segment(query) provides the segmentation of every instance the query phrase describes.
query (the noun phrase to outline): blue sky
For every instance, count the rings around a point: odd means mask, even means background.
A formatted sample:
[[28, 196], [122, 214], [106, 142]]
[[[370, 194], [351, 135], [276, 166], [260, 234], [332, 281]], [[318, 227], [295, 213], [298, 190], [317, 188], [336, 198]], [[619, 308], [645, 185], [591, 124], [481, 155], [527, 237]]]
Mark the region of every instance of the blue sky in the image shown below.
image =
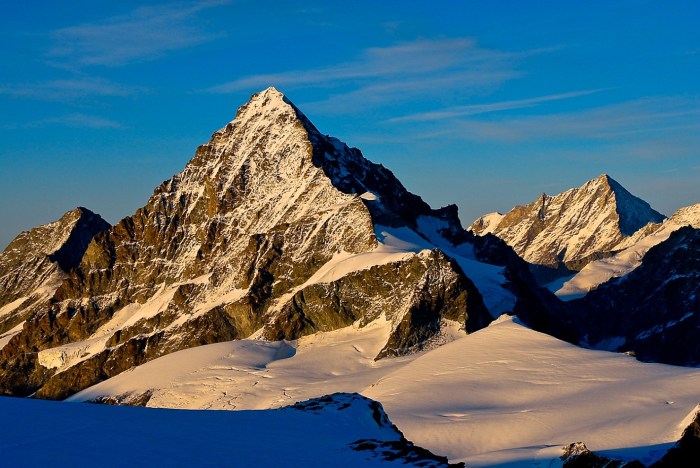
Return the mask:
[[0, 23], [0, 145], [0, 249], [20, 231], [54, 219], [76, 206], [86, 206], [113, 223], [144, 205], [154, 187], [181, 169], [213, 132], [227, 123], [251, 94], [273, 84], [298, 105], [321, 130], [360, 148], [365, 156], [390, 168], [408, 188], [436, 207], [456, 202], [465, 225], [481, 214], [532, 201], [541, 192], [555, 194], [605, 172], [666, 214], [700, 200], [700, 2], [597, 1], [273, 2], [234, 1], [152, 2], [146, 7], [136, 2], [39, 2], [5, 2]]

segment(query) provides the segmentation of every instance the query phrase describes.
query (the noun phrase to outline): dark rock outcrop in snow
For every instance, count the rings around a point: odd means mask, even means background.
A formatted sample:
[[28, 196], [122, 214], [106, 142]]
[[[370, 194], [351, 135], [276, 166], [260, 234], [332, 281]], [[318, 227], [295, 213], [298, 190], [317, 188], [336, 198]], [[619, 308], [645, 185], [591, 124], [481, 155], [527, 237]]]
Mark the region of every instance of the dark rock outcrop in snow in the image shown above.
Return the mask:
[[563, 468], [644, 468], [644, 465], [638, 461], [626, 462], [611, 459], [597, 454], [589, 450], [583, 442], [576, 442], [564, 447], [564, 454], [559, 458], [563, 461]]

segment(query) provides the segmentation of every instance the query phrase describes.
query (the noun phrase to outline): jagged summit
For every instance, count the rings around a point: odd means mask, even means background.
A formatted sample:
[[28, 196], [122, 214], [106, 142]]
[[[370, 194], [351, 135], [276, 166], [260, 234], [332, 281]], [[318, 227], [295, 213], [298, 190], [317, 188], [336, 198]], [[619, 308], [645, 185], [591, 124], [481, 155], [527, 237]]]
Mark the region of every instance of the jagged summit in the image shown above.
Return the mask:
[[89, 242], [96, 233], [106, 230], [110, 225], [98, 215], [83, 207], [78, 207], [62, 215], [60, 219], [21, 233], [0, 253], [0, 306], [13, 301], [18, 297], [34, 290], [49, 276], [58, 270], [64, 274], [79, 264]]
[[592, 181], [592, 185], [596, 185], [612, 191], [615, 196], [616, 208], [619, 218], [619, 227], [621, 232], [625, 237], [630, 236], [650, 222], [655, 223], [663, 221], [666, 217], [662, 214], [656, 211], [645, 201], [633, 195], [628, 191], [618, 182], [605, 173]]
[[[212, 155], [222, 155], [233, 148], [237, 133], [243, 132], [248, 133], [262, 131], [274, 139], [298, 139], [298, 144], [307, 148], [303, 156], [309, 156], [312, 164], [322, 170], [337, 190], [350, 195], [359, 195], [371, 213], [375, 222], [385, 225], [396, 226], [407, 225], [415, 228], [417, 216], [433, 215], [448, 220], [449, 224], [454, 226], [453, 235], [459, 235], [459, 223], [454, 205], [438, 210], [433, 210], [418, 196], [408, 192], [390, 170], [365, 158], [359, 149], [349, 146], [338, 139], [321, 133], [307, 117], [282, 93], [272, 86], [263, 91], [255, 94], [239, 109], [235, 119], [224, 128], [214, 134], [211, 141], [221, 149]], [[279, 164], [295, 164], [290, 152], [273, 152], [271, 156], [280, 156]]]
[[554, 268], [565, 267], [572, 270], [579, 270], [587, 263], [615, 249], [624, 239], [648, 224], [662, 221], [665, 217], [651, 208], [649, 204], [631, 194], [607, 174], [603, 174], [579, 187], [554, 196], [543, 194], [533, 203], [523, 206], [517, 206], [504, 216], [492, 214], [479, 218], [469, 228], [477, 234], [490, 232], [505, 240], [518, 253], [529, 262]]

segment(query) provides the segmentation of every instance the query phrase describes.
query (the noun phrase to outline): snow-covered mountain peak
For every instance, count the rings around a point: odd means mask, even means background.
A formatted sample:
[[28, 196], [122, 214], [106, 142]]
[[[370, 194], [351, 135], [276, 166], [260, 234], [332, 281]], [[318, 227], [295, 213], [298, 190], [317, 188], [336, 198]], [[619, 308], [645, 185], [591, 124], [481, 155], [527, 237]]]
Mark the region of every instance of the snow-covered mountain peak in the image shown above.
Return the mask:
[[696, 227], [700, 227], [700, 203], [681, 208], [674, 213], [668, 220], [679, 226], [690, 225]]
[[650, 222], [655, 223], [662, 222], [666, 217], [662, 214], [656, 211], [645, 201], [633, 195], [620, 184], [612, 178], [605, 176], [608, 185], [614, 194], [616, 203], [616, 210], [619, 216], [619, 224], [620, 230], [624, 236], [630, 236]]
[[269, 86], [269, 87], [259, 92], [254, 94], [253, 97], [258, 98], [266, 99], [267, 98], [280, 99], [284, 100], [285, 98], [284, 94], [277, 89], [277, 88], [273, 86]]
[[[253, 336], [273, 340], [290, 340], [321, 330], [332, 330], [359, 321], [364, 324], [383, 316], [393, 324], [391, 333], [378, 357], [408, 354], [441, 337], [444, 320], [458, 321], [469, 332], [485, 326], [494, 314], [510, 311], [523, 303], [544, 300], [527, 294], [531, 284], [525, 265], [499, 241], [481, 239], [473, 244], [459, 221], [455, 205], [433, 211], [421, 198], [409, 192], [389, 170], [366, 159], [359, 150], [321, 132], [279, 91], [268, 87], [239, 108], [236, 117], [199, 149], [181, 172], [159, 186], [144, 206], [90, 242], [79, 266], [60, 285], [51, 304], [38, 312], [2, 350], [7, 359], [26, 355], [25, 349], [38, 350], [31, 373], [18, 359], [0, 380], [0, 388], [55, 399], [75, 391], [86, 383], [72, 378], [110, 359], [109, 376], [177, 349]], [[390, 235], [403, 242], [399, 248], [385, 238]], [[90, 373], [97, 382], [104, 374]], [[505, 267], [514, 270], [508, 278]]]
[[564, 265], [570, 269], [578, 270], [598, 256], [612, 250], [623, 240], [649, 223], [662, 221], [665, 217], [652, 209], [649, 204], [631, 194], [607, 174], [602, 174], [580, 186], [553, 196], [542, 194], [530, 205], [518, 206], [502, 217], [487, 215], [476, 220], [469, 229], [478, 234], [493, 233], [505, 241], [527, 261], [555, 268]]
[[597, 177], [596, 178], [589, 181], [588, 183], [602, 184], [609, 185], [612, 183], [610, 182], [615, 182], [607, 173], [603, 173]]
[[247, 103], [240, 107], [233, 122], [239, 122], [250, 119], [257, 114], [268, 119], [274, 115], [282, 115], [286, 114], [295, 118], [295, 109], [285, 95], [272, 86], [263, 91], [253, 94]]

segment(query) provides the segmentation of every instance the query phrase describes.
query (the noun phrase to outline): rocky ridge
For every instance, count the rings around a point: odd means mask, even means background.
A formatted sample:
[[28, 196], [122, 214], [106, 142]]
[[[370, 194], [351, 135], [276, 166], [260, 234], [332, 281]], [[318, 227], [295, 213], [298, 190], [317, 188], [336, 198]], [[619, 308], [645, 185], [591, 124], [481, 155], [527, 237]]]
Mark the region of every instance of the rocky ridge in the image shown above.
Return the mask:
[[[156, 357], [192, 346], [249, 337], [290, 340], [313, 332], [331, 330], [359, 322], [365, 324], [385, 315], [392, 323], [392, 334], [378, 358], [418, 351], [426, 341], [439, 334], [443, 320], [457, 320], [468, 332], [487, 325], [495, 315], [534, 304], [536, 310], [546, 310], [546, 293], [531, 290], [532, 281], [523, 263], [503, 243], [492, 237], [478, 240], [461, 228], [454, 205], [436, 211], [405, 189], [389, 170], [366, 160], [358, 150], [320, 132], [289, 100], [271, 87], [240, 108], [234, 120], [213, 135], [210, 142], [199, 147], [183, 171], [159, 186], [144, 207], [93, 239], [81, 261], [59, 287], [49, 308], [31, 316], [23, 330], [0, 351], [0, 392], [59, 399]], [[474, 283], [490, 289], [487, 305]]]
[[684, 430], [678, 441], [657, 460], [646, 465], [637, 460], [629, 461], [616, 460], [595, 453], [589, 450], [583, 442], [576, 442], [564, 447], [564, 454], [560, 458], [563, 463], [564, 468], [615, 468], [619, 467], [634, 468], [643, 468], [647, 465], [651, 468], [691, 467], [696, 465], [700, 455], [700, 412], [694, 411], [689, 424]]

